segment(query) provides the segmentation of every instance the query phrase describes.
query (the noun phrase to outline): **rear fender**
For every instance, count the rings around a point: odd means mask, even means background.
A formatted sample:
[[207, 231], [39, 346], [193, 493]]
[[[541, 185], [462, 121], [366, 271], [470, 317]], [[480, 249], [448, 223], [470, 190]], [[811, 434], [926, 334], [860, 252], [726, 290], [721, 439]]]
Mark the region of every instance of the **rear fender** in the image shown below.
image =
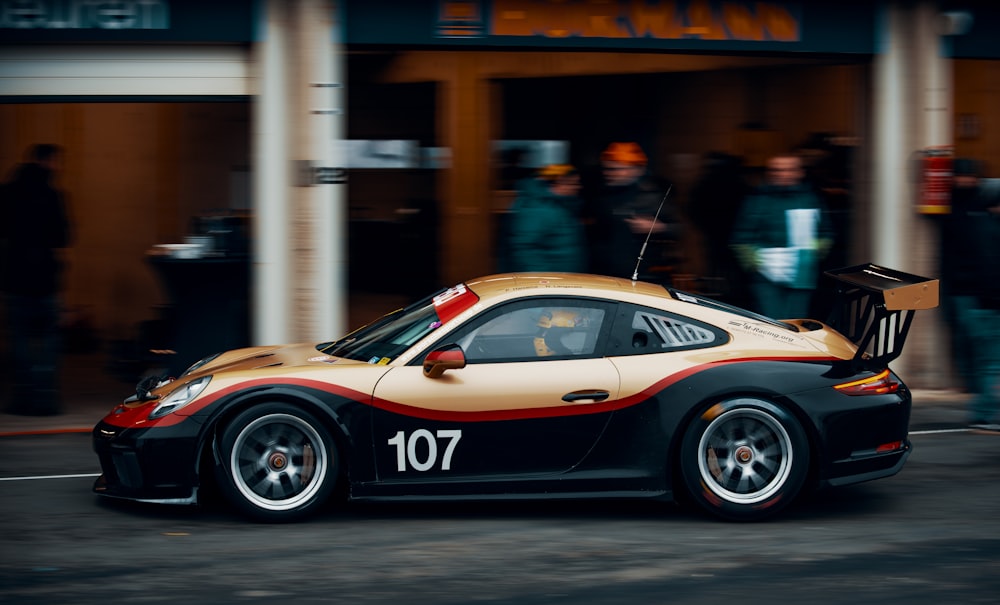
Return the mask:
[[[815, 423], [810, 414], [795, 402], [794, 393], [828, 386], [830, 388], [852, 375], [846, 361], [836, 363], [827, 361], [801, 362], [763, 360], [721, 365], [698, 373], [675, 384], [659, 396], [664, 403], [660, 405], [663, 429], [670, 439], [670, 459], [676, 462], [685, 429], [697, 415], [721, 401], [738, 398], [755, 398], [769, 401], [780, 406], [799, 421], [808, 435], [811, 450], [818, 441]], [[670, 393], [675, 389], [679, 389], [683, 396], [697, 402], [688, 408], [669, 404], [677, 399]], [[677, 468], [668, 468], [672, 479]], [[720, 385], [739, 385], [735, 387], [720, 387]], [[670, 427], [676, 427], [676, 432], [671, 432]]]

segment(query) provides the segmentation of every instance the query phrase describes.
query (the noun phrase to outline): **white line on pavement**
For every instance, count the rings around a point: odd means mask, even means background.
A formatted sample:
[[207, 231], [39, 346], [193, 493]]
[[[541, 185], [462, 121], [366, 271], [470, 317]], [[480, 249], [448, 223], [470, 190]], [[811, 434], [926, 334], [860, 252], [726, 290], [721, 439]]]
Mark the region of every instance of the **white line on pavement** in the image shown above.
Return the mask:
[[31, 480], [54, 479], [81, 478], [94, 477], [100, 476], [100, 473], [94, 473], [90, 474], [82, 474], [60, 475], [34, 476], [8, 477], [0, 477], [0, 481], [18, 481]]
[[921, 435], [938, 434], [949, 433], [964, 432], [968, 432], [971, 430], [967, 428], [957, 428], [955, 429], [943, 429], [935, 430], [913, 431], [909, 432], [909, 435]]

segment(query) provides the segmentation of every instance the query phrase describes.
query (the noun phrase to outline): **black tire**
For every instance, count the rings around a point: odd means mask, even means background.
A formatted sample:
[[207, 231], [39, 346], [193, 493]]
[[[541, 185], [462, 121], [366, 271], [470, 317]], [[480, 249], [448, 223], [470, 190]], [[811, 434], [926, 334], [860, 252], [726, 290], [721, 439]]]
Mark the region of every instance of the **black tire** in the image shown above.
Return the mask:
[[800, 492], [808, 473], [810, 451], [807, 437], [799, 422], [782, 408], [768, 401], [752, 398], [739, 398], [725, 401], [710, 407], [692, 421], [685, 431], [680, 453], [681, 473], [688, 493], [697, 504], [711, 513], [729, 520], [750, 521], [763, 519], [777, 512], [792, 502]]
[[224, 427], [220, 441], [221, 462], [217, 467], [220, 489], [229, 501], [250, 517], [264, 522], [286, 522], [300, 519], [313, 512], [327, 500], [335, 488], [339, 472], [339, 454], [329, 431], [311, 414], [293, 405], [281, 403], [270, 403], [249, 408], [238, 415]]

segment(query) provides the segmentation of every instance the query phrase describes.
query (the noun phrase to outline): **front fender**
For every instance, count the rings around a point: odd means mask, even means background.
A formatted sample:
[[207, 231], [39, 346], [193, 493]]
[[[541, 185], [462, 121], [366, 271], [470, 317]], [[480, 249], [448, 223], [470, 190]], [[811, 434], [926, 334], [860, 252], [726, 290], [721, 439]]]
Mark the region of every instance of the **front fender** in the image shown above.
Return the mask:
[[371, 406], [367, 403], [344, 395], [309, 386], [279, 384], [255, 386], [232, 394], [208, 411], [204, 420], [208, 428], [203, 433], [202, 452], [206, 447], [210, 447], [214, 461], [219, 463], [218, 435], [231, 419], [246, 409], [265, 402], [282, 401], [299, 406], [317, 416], [330, 431], [344, 460], [343, 469], [351, 471], [352, 478], [374, 477], [374, 469], [371, 456], [363, 454], [371, 449]]

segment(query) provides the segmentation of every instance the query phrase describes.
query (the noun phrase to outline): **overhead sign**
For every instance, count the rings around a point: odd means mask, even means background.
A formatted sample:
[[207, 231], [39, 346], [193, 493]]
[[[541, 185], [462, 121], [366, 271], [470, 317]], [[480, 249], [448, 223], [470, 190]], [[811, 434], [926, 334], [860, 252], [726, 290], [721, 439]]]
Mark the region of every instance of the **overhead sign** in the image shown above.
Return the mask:
[[493, 0], [487, 14], [482, 2], [471, 0], [441, 0], [438, 35], [460, 37], [504, 36], [560, 39], [575, 38], [648, 39], [675, 40], [688, 39], [796, 42], [801, 40], [801, 11], [798, 5], [784, 2], [742, 2], [711, 0], [687, 2], [632, 0], [613, 2], [562, 2], [539, 0]]
[[259, 3], [246, 0], [214, 0], [210, 2], [193, 0], [0, 0], [0, 42], [135, 42], [158, 41], [181, 42], [250, 42], [253, 38], [253, 19]]
[[89, 0], [42, 1], [6, 0], [0, 2], [0, 29], [106, 29], [111, 30], [134, 29], [169, 29], [170, 9], [168, 2], [161, 0], [125, 0], [114, 2], [100, 2]]
[[539, 48], [684, 50], [873, 53], [874, 49], [875, 12], [878, 3], [853, 3], [846, 11], [842, 1], [746, 0], [442, 0], [423, 2], [400, 0], [349, 0], [347, 39], [349, 44], [527, 47]]
[[[880, 3], [851, 2], [848, 10], [840, 0], [463, 0], [343, 0], [347, 45], [519, 47], [544, 48], [781, 52], [874, 53], [876, 21]], [[255, 30], [266, 2], [245, 0], [0, 0], [0, 43], [37, 42], [252, 42], [262, 32]], [[986, 0], [975, 0], [972, 31], [954, 38], [954, 56], [998, 56], [991, 32], [995, 30], [996, 12]], [[955, 1], [943, 5], [968, 3]]]

